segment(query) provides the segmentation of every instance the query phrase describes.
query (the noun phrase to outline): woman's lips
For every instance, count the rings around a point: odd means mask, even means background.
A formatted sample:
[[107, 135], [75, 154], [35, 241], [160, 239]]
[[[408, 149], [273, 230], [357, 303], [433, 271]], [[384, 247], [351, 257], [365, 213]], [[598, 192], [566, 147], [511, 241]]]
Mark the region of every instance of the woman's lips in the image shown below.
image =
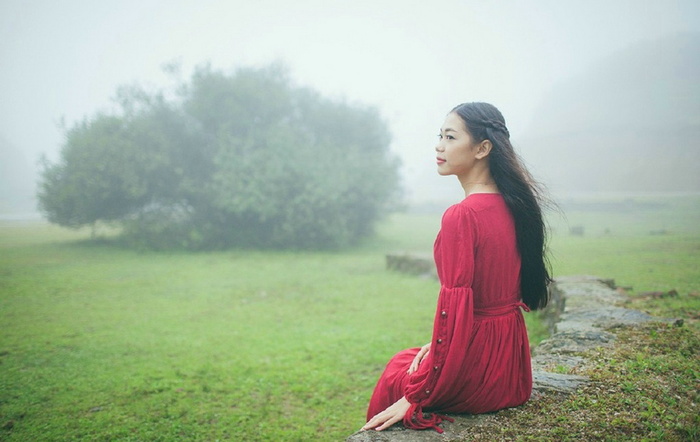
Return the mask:
[[439, 164], [437, 165], [445, 163], [445, 160], [441, 158], [438, 157], [436, 160], [437, 160], [437, 164]]

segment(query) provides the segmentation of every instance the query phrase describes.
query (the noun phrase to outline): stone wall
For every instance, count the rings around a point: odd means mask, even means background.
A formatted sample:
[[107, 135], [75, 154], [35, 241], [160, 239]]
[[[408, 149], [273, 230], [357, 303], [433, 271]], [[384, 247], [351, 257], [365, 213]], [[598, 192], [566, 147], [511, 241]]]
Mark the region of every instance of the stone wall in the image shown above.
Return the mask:
[[[625, 300], [625, 296], [617, 292], [613, 281], [590, 276], [559, 277], [551, 286], [551, 302], [547, 309], [542, 313], [549, 326], [551, 335], [533, 350], [533, 393], [531, 401], [536, 401], [544, 395], [555, 393], [563, 396], [574, 391], [588, 380], [584, 377], [558, 373], [558, 371], [566, 371], [583, 363], [580, 353], [589, 349], [608, 346], [615, 340], [615, 334], [611, 330], [659, 319], [638, 311], [627, 309], [620, 306]], [[390, 441], [457, 441], [467, 439], [471, 427], [477, 424], [481, 426], [490, 424], [489, 415], [451, 415], [456, 422], [444, 422], [441, 426], [445, 430], [443, 435], [431, 430], [425, 431], [406, 430], [400, 424], [381, 432], [372, 431], [358, 432], [348, 437], [347, 442]]]
[[404, 253], [386, 254], [386, 267], [388, 270], [427, 277], [437, 277], [433, 256], [431, 255], [420, 255]]

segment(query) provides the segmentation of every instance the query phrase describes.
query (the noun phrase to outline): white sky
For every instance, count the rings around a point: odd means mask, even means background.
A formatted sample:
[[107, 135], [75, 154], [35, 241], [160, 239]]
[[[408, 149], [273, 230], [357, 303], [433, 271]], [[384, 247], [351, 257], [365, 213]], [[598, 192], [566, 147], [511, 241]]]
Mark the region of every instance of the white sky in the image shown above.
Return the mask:
[[160, 66], [175, 59], [183, 65], [183, 78], [188, 78], [194, 66], [209, 61], [213, 67], [228, 70], [240, 65], [261, 65], [283, 60], [299, 84], [310, 86], [326, 95], [377, 106], [390, 124], [394, 139], [392, 149], [402, 157], [406, 186], [415, 200], [429, 199], [433, 192], [460, 192], [456, 182], [435, 179], [434, 138], [447, 110], [464, 101], [490, 101], [499, 107], [506, 117], [514, 141], [525, 132], [542, 97], [556, 84], [586, 67], [591, 61], [635, 42], [684, 31], [700, 32], [700, 3], [696, 0], [438, 0], [434, 1], [390, 0], [293, 0], [222, 1], [212, 0], [99, 0], [0, 0], [0, 135], [33, 164], [42, 152], [55, 159], [62, 142], [61, 118], [68, 126], [109, 106], [118, 86], [135, 82], [163, 87], [169, 83]]

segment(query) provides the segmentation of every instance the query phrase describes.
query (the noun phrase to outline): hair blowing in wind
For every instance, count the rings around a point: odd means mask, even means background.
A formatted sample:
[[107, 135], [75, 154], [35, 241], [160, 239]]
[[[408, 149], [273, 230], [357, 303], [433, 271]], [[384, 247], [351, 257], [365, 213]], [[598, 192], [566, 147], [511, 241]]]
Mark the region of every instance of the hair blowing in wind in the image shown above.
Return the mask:
[[533, 178], [512, 146], [504, 117], [496, 107], [486, 102], [461, 103], [452, 110], [463, 120], [467, 129], [477, 143], [489, 139], [493, 146], [490, 156], [489, 169], [514, 219], [518, 250], [521, 256], [521, 275], [520, 284], [522, 301], [532, 310], [544, 308], [549, 301], [548, 285], [552, 280], [547, 259], [546, 250], [547, 229], [543, 218], [541, 204], [546, 202], [541, 186]]

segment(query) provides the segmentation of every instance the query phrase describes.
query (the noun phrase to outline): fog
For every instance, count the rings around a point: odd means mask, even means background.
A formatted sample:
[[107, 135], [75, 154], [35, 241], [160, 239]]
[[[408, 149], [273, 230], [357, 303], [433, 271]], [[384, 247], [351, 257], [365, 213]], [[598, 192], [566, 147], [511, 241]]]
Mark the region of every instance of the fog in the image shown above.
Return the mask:
[[[156, 88], [173, 86], [173, 80], [162, 71], [163, 64], [180, 63], [183, 80], [202, 62], [227, 71], [239, 66], [260, 66], [279, 61], [287, 65], [296, 84], [312, 87], [324, 95], [376, 106], [389, 123], [393, 137], [392, 150], [401, 157], [407, 198], [414, 203], [457, 199], [461, 192], [455, 179], [436, 177], [433, 146], [445, 113], [455, 105], [467, 101], [488, 101], [498, 106], [505, 115], [514, 144], [553, 192], [596, 190], [700, 191], [700, 182], [686, 160], [682, 178], [666, 188], [634, 177], [647, 173], [647, 156], [633, 158], [632, 178], [618, 185], [613, 178], [591, 177], [594, 171], [613, 160], [597, 156], [585, 163], [587, 174], [574, 178], [565, 165], [580, 165], [577, 155], [591, 143], [590, 139], [560, 134], [589, 133], [601, 125], [592, 115], [609, 115], [603, 122], [624, 114], [626, 119], [606, 130], [606, 141], [627, 127], [626, 144], [635, 145], [645, 140], [628, 122], [658, 120], [653, 114], [636, 117], [633, 111], [642, 103], [664, 114], [676, 98], [684, 100], [684, 112], [668, 120], [689, 136], [672, 140], [677, 149], [665, 167], [673, 171], [685, 154], [697, 156], [698, 146], [685, 141], [698, 132], [700, 117], [698, 87], [694, 87], [700, 54], [697, 37], [700, 27], [700, 1], [686, 0], [487, 1], [370, 1], [338, 2], [317, 0], [279, 1], [168, 1], [150, 0], [110, 2], [2, 0], [0, 10], [0, 213], [31, 212], [39, 156], [55, 160], [62, 144], [64, 129], [100, 111], [109, 111], [118, 85], [138, 83]], [[654, 42], [683, 40], [684, 53], [672, 62], [681, 67], [642, 76], [640, 84], [627, 82], [631, 72], [649, 73], [657, 55], [670, 52]], [[619, 110], [604, 101], [612, 92], [627, 88], [629, 97], [612, 100]], [[602, 94], [601, 100], [584, 100], [592, 90]], [[620, 161], [627, 161], [631, 147], [619, 150]], [[606, 153], [622, 142], [597, 145]], [[637, 60], [606, 71], [618, 60]]]

